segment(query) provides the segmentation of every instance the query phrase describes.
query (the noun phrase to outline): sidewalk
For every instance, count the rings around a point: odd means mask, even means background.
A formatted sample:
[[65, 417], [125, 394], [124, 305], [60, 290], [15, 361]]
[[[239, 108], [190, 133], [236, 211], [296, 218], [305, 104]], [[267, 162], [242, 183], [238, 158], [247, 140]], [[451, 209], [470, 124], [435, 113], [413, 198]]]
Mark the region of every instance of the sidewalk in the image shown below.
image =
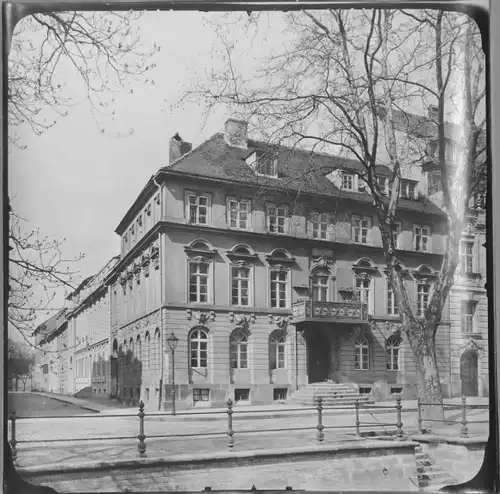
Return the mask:
[[[254, 419], [258, 417], [262, 419], [282, 418], [300, 416], [309, 416], [316, 408], [292, 404], [275, 403], [268, 405], [246, 405], [236, 404], [233, 408], [234, 414], [238, 416], [238, 420]], [[72, 396], [61, 395], [53, 393], [36, 392], [36, 394], [75, 405], [83, 409], [110, 415], [136, 416], [139, 408], [120, 404], [104, 398], [83, 399]], [[180, 411], [174, 416], [169, 412], [151, 411], [145, 410], [146, 415], [168, 418], [168, 420], [177, 421], [201, 420], [208, 421], [227, 419], [227, 407], [221, 408], [210, 408], [206, 407]], [[385, 413], [389, 411], [395, 411], [396, 399], [382, 401], [366, 406], [360, 405], [360, 411], [365, 410], [373, 414]], [[346, 408], [338, 407], [325, 407], [322, 414], [329, 415], [352, 414], [354, 410], [351, 406]], [[467, 399], [467, 404], [471, 406], [489, 406], [489, 401], [488, 397], [472, 397]], [[402, 400], [402, 412], [415, 412], [417, 408], [417, 400]], [[445, 405], [462, 406], [461, 398], [444, 399]]]

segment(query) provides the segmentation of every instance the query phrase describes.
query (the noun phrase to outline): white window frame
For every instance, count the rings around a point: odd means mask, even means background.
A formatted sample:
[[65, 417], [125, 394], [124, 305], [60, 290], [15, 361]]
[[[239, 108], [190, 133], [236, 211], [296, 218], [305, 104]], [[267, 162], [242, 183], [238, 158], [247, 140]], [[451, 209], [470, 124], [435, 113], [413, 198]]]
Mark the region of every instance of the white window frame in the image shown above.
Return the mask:
[[394, 316], [399, 316], [399, 311], [396, 303], [394, 290], [393, 292], [389, 279], [388, 281], [387, 279], [387, 291], [386, 289], [387, 296], [387, 300], [386, 309], [387, 315]]
[[[192, 329], [189, 333], [188, 337], [189, 343], [189, 351], [188, 356], [189, 368], [194, 369], [207, 369], [209, 365], [210, 346], [209, 341], [210, 340], [208, 331], [200, 327]], [[192, 345], [193, 341], [197, 343], [195, 360], [197, 365], [193, 365], [193, 349]], [[201, 346], [202, 342], [206, 344], [206, 358], [204, 359], [201, 357], [202, 351]], [[197, 338], [192, 338], [193, 333], [197, 333]], [[205, 360], [206, 366], [201, 365], [203, 359]], [[206, 338], [201, 338], [201, 333], [205, 334]]]
[[[213, 264], [210, 260], [201, 261], [189, 259], [187, 261], [187, 303], [203, 305], [212, 304], [213, 284]], [[193, 301], [191, 299], [191, 265], [198, 265], [200, 264], [207, 265], [208, 269], [207, 278], [207, 302]]]
[[[413, 224], [413, 250], [416, 252], [431, 252], [431, 247], [432, 231], [430, 225], [423, 225]], [[424, 244], [423, 241], [424, 238], [428, 239], [425, 243], [425, 249], [422, 248]], [[417, 236], [421, 237], [419, 243], [417, 244]], [[423, 235], [425, 230], [427, 230], [427, 235]], [[418, 244], [419, 248], [416, 248]]]
[[[362, 216], [352, 215], [351, 219], [352, 237], [353, 242], [357, 244], [364, 245], [370, 245], [371, 235], [371, 218], [366, 216]], [[363, 237], [362, 232], [364, 228], [366, 228], [366, 242], [361, 241]], [[359, 229], [359, 240], [356, 239], [356, 230]], [[367, 223], [366, 227], [363, 226], [363, 222]], [[357, 227], [356, 223], [358, 220], [360, 223]]]
[[322, 213], [315, 211], [311, 213], [310, 219], [311, 229], [311, 234], [312, 238], [324, 240], [328, 240], [328, 229], [330, 222], [328, 213]]
[[[268, 203], [266, 209], [266, 218], [267, 230], [269, 233], [278, 234], [282, 235], [287, 234], [289, 214], [289, 209], [287, 205], [280, 205], [272, 203]], [[278, 218], [283, 218], [282, 231], [276, 231], [279, 229]], [[271, 218], [274, 217], [276, 222], [274, 227], [275, 231], [272, 231], [271, 226]], [[278, 214], [280, 209], [284, 211], [284, 215]], [[271, 215], [271, 210], [274, 210], [276, 214]]]
[[387, 355], [387, 359], [386, 370], [391, 372], [400, 370], [400, 363], [399, 361], [401, 353], [400, 351], [401, 347], [400, 343], [395, 343], [394, 341], [388, 340], [386, 347]]
[[[255, 175], [273, 178], [278, 178], [278, 159], [276, 156], [272, 156], [271, 153], [260, 151], [256, 151], [255, 156]], [[274, 173], [266, 173], [262, 172], [262, 167], [267, 163], [261, 162], [262, 158], [267, 158], [271, 161], [272, 165], [272, 170], [265, 170], [267, 171], [271, 171]]]
[[[357, 179], [356, 181], [357, 176], [355, 173], [348, 171], [345, 170], [341, 172], [340, 181], [341, 179], [341, 188], [342, 190], [351, 191], [356, 191], [358, 190], [357, 183]], [[345, 187], [346, 181], [345, 179], [349, 179], [347, 178], [351, 178], [351, 187]]]
[[[230, 369], [250, 369], [249, 360], [249, 335], [241, 330], [236, 330], [231, 333], [230, 338]], [[246, 359], [242, 359], [242, 354], [246, 355]], [[244, 348], [244, 351], [241, 349]], [[236, 358], [235, 360], [234, 355]]]
[[[229, 304], [234, 307], [253, 307], [253, 293], [254, 267], [250, 265], [241, 265], [230, 263], [229, 266]], [[234, 281], [233, 270], [235, 269], [246, 269], [249, 271], [248, 284], [248, 304], [244, 305], [239, 303], [235, 304], [233, 301], [233, 279]], [[238, 297], [238, 301], [241, 301], [241, 295], [239, 292]]]
[[[432, 292], [432, 288], [431, 284], [427, 282], [423, 282], [419, 281], [416, 288], [417, 294], [417, 317], [424, 317], [425, 313], [426, 310], [430, 301], [431, 296]], [[427, 296], [427, 302], [423, 308], [421, 303], [420, 300], [421, 295], [423, 297]], [[427, 286], [429, 289], [427, 293], [421, 292], [419, 290], [421, 286]]]
[[[460, 245], [461, 268], [461, 272], [464, 274], [474, 273], [475, 263], [475, 253], [474, 251], [475, 243], [473, 239], [462, 239]], [[466, 245], [471, 247], [470, 256], [465, 254], [465, 250], [464, 248]], [[467, 264], [465, 260], [470, 259], [470, 263], [471, 269], [469, 270], [465, 268]]]
[[[324, 272], [326, 270], [316, 269], [312, 273], [310, 277], [311, 289], [311, 300], [319, 302], [330, 302], [330, 275]], [[315, 282], [318, 278], [327, 279], [325, 284]], [[321, 300], [315, 297], [315, 293], [324, 293], [324, 299], [320, 296]], [[319, 290], [317, 292], [314, 290]]]
[[[233, 197], [228, 197], [226, 206], [227, 216], [227, 224], [229, 228], [237, 230], [251, 230], [252, 221], [251, 223], [252, 216], [252, 212], [251, 201], [248, 199], [240, 199]], [[240, 214], [243, 212], [241, 208], [242, 203], [246, 205], [246, 210], [247, 218], [244, 227], [240, 226], [241, 221]], [[236, 226], [232, 225], [232, 220], [231, 213], [234, 211], [231, 207], [232, 203], [236, 205], [235, 213], [236, 211]]]
[[[269, 369], [273, 371], [287, 368], [287, 355], [286, 336], [285, 332], [280, 330], [276, 330], [271, 333], [269, 337]], [[284, 359], [280, 360], [280, 355], [282, 354], [283, 358]], [[275, 366], [272, 365], [273, 361], [274, 361]]]
[[[476, 318], [477, 302], [468, 300], [461, 300], [461, 332], [464, 334], [472, 334], [476, 333]], [[471, 311], [470, 313], [463, 310], [467, 307], [471, 307]], [[466, 330], [469, 325], [470, 330]]]
[[[366, 336], [359, 336], [354, 343], [354, 349], [355, 353], [354, 358], [354, 370], [359, 371], [370, 371], [370, 359], [371, 353], [370, 342]], [[362, 350], [366, 350], [366, 360], [363, 358], [365, 354]], [[358, 365], [356, 368], [356, 363]]]
[[[275, 309], [290, 309], [291, 305], [291, 269], [271, 267], [270, 266], [268, 276], [268, 286], [269, 294], [268, 299], [269, 307]], [[285, 305], [284, 307], [272, 305], [272, 284], [273, 282], [272, 277], [275, 272], [282, 273], [286, 273], [285, 290]]]
[[[373, 313], [373, 289], [374, 283], [372, 277], [364, 277], [355, 275], [354, 284], [354, 300], [358, 302], [366, 304], [368, 313], [371, 314]], [[368, 288], [363, 286], [360, 291], [358, 285], [358, 281], [364, 282], [368, 282], [369, 285]], [[364, 293], [363, 297], [359, 296]]]
[[[400, 184], [400, 198], [407, 199], [417, 199], [418, 197], [418, 181], [410, 179], [404, 178], [402, 178]], [[410, 193], [410, 188], [411, 184], [415, 186], [414, 191], [412, 195]]]
[[[185, 214], [186, 220], [189, 224], [200, 225], [207, 225], [211, 224], [211, 195], [207, 193], [192, 191], [190, 190], [185, 192]], [[196, 198], [196, 215], [194, 221], [191, 220], [191, 198]], [[206, 222], [200, 222], [200, 207], [206, 207]], [[206, 206], [200, 206], [199, 201], [200, 197], [206, 199]]]

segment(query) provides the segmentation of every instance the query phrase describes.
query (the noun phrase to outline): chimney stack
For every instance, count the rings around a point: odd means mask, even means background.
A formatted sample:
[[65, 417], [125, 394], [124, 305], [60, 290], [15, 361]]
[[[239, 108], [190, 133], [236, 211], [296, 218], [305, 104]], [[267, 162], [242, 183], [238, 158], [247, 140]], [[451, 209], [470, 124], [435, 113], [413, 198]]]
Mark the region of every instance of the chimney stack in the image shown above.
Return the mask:
[[182, 139], [177, 132], [170, 140], [169, 160], [169, 164], [171, 164], [185, 154], [192, 150], [192, 144], [188, 142], [182, 140]]
[[242, 148], [247, 149], [247, 131], [248, 125], [246, 121], [231, 118], [226, 121], [225, 126], [225, 140], [229, 146], [238, 147]]

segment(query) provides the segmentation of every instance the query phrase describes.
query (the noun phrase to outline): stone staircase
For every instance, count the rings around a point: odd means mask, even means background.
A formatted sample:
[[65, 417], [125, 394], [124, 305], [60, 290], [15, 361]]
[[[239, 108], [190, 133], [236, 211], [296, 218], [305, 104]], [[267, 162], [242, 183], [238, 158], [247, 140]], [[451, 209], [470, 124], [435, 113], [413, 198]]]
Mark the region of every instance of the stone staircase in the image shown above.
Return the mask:
[[458, 482], [444, 469], [436, 465], [434, 459], [427, 454], [423, 449], [421, 445], [418, 445], [415, 449], [417, 472], [418, 486], [420, 490], [436, 490], [446, 485], [450, 485]]
[[338, 406], [354, 406], [357, 399], [360, 404], [368, 404], [373, 402], [368, 394], [360, 394], [356, 388], [348, 383], [338, 383], [322, 382], [320, 383], [312, 383], [300, 389], [291, 395], [288, 402], [292, 404], [311, 406], [317, 406], [317, 398], [321, 397], [323, 406], [331, 407]]

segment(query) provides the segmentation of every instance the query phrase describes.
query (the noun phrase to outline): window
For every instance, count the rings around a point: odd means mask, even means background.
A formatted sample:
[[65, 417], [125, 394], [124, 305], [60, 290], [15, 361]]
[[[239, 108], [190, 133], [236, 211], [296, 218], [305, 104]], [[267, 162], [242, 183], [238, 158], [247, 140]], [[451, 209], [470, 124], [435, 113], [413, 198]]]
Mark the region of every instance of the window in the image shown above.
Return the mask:
[[236, 331], [231, 335], [230, 340], [230, 349], [231, 369], [244, 369], [248, 368], [248, 336], [244, 332], [240, 331]]
[[363, 278], [357, 277], [355, 284], [355, 300], [368, 305], [370, 298], [371, 282], [371, 278]]
[[191, 332], [190, 339], [190, 366], [193, 368], [207, 368], [208, 350], [208, 337], [207, 332], [202, 329], [196, 329]]
[[354, 345], [355, 349], [355, 361], [354, 365], [356, 370], [369, 370], [369, 345], [368, 340], [364, 337], [363, 337], [356, 340]]
[[353, 231], [352, 233], [353, 239], [355, 243], [366, 244], [368, 243], [368, 234], [370, 226], [370, 219], [365, 217], [364, 218], [356, 217], [352, 217], [352, 227]]
[[288, 271], [284, 270], [272, 270], [270, 274], [270, 285], [271, 303], [271, 307], [276, 308], [287, 308], [288, 304], [287, 290], [288, 286]]
[[414, 225], [414, 247], [415, 251], [420, 252], [428, 252], [429, 250], [430, 232], [430, 228], [426, 226], [422, 227], [418, 225]]
[[372, 389], [371, 387], [359, 387], [358, 390], [360, 394], [370, 394]]
[[195, 405], [198, 402], [208, 402], [210, 396], [209, 391], [210, 391], [207, 387], [207, 389], [194, 388], [193, 391], [193, 401]]
[[387, 370], [392, 371], [399, 371], [399, 355], [400, 345], [399, 340], [393, 338], [389, 338], [386, 346], [387, 352]]
[[417, 314], [419, 317], [423, 317], [428, 306], [430, 293], [430, 285], [426, 283], [417, 283]]
[[470, 241], [461, 241], [461, 267], [463, 273], [473, 273], [473, 251], [474, 243]]
[[136, 345], [136, 349], [137, 359], [140, 364], [142, 363], [142, 351], [140, 335], [137, 336]]
[[397, 249], [401, 248], [400, 247], [400, 240], [402, 229], [402, 225], [399, 221], [394, 223], [393, 235], [395, 247]]
[[282, 401], [287, 400], [287, 388], [274, 388], [273, 391], [273, 401]]
[[208, 291], [209, 269], [208, 263], [189, 262], [189, 301], [199, 303], [208, 303]]
[[351, 173], [346, 172], [342, 172], [342, 189], [345, 190], [354, 190], [355, 175]]
[[208, 216], [209, 200], [207, 196], [191, 194], [188, 194], [188, 214], [189, 222], [195, 224], [208, 224]]
[[257, 164], [258, 174], [271, 177], [277, 177], [278, 173], [277, 172], [277, 158], [268, 152], [264, 152], [260, 151], [261, 152], [257, 152]]
[[416, 193], [417, 191], [417, 186], [418, 182], [413, 180], [405, 179], [401, 179], [400, 186], [400, 196], [401, 198], [412, 199], [416, 199], [417, 197]]
[[230, 228], [244, 229], [250, 229], [250, 201], [245, 200], [228, 199], [228, 221]]
[[388, 193], [388, 178], [383, 176], [378, 176], [377, 178], [377, 182], [379, 187], [382, 194], [387, 195]]
[[313, 238], [327, 239], [328, 217], [327, 213], [322, 213], [314, 212], [311, 217], [312, 229], [312, 234]]
[[250, 391], [249, 389], [235, 389], [235, 402], [244, 401], [249, 401], [249, 397]]
[[287, 206], [282, 206], [268, 205], [268, 228], [269, 232], [273, 233], [277, 233], [284, 234], [287, 215]]
[[462, 301], [461, 308], [462, 330], [463, 333], [475, 333], [474, 320], [476, 306], [476, 302], [470, 301]]
[[250, 269], [245, 267], [231, 267], [232, 279], [232, 290], [231, 301], [232, 305], [245, 306], [249, 306], [249, 297], [250, 275]]
[[154, 339], [154, 369], [160, 369], [161, 351], [160, 347], [161, 343], [161, 340], [160, 331], [158, 327], [155, 332]]
[[329, 277], [327, 273], [323, 270], [316, 270], [313, 274], [311, 279], [312, 291], [312, 295], [313, 301], [324, 302], [328, 301], [328, 291]]
[[389, 281], [388, 280], [387, 287], [387, 314], [390, 315], [398, 315], [398, 309], [395, 298], [395, 294]]
[[281, 331], [275, 331], [270, 335], [269, 346], [269, 355], [270, 369], [285, 369], [285, 334]]
[[144, 362], [143, 369], [148, 370], [149, 370], [150, 366], [150, 335], [147, 331], [145, 336], [144, 343]]

